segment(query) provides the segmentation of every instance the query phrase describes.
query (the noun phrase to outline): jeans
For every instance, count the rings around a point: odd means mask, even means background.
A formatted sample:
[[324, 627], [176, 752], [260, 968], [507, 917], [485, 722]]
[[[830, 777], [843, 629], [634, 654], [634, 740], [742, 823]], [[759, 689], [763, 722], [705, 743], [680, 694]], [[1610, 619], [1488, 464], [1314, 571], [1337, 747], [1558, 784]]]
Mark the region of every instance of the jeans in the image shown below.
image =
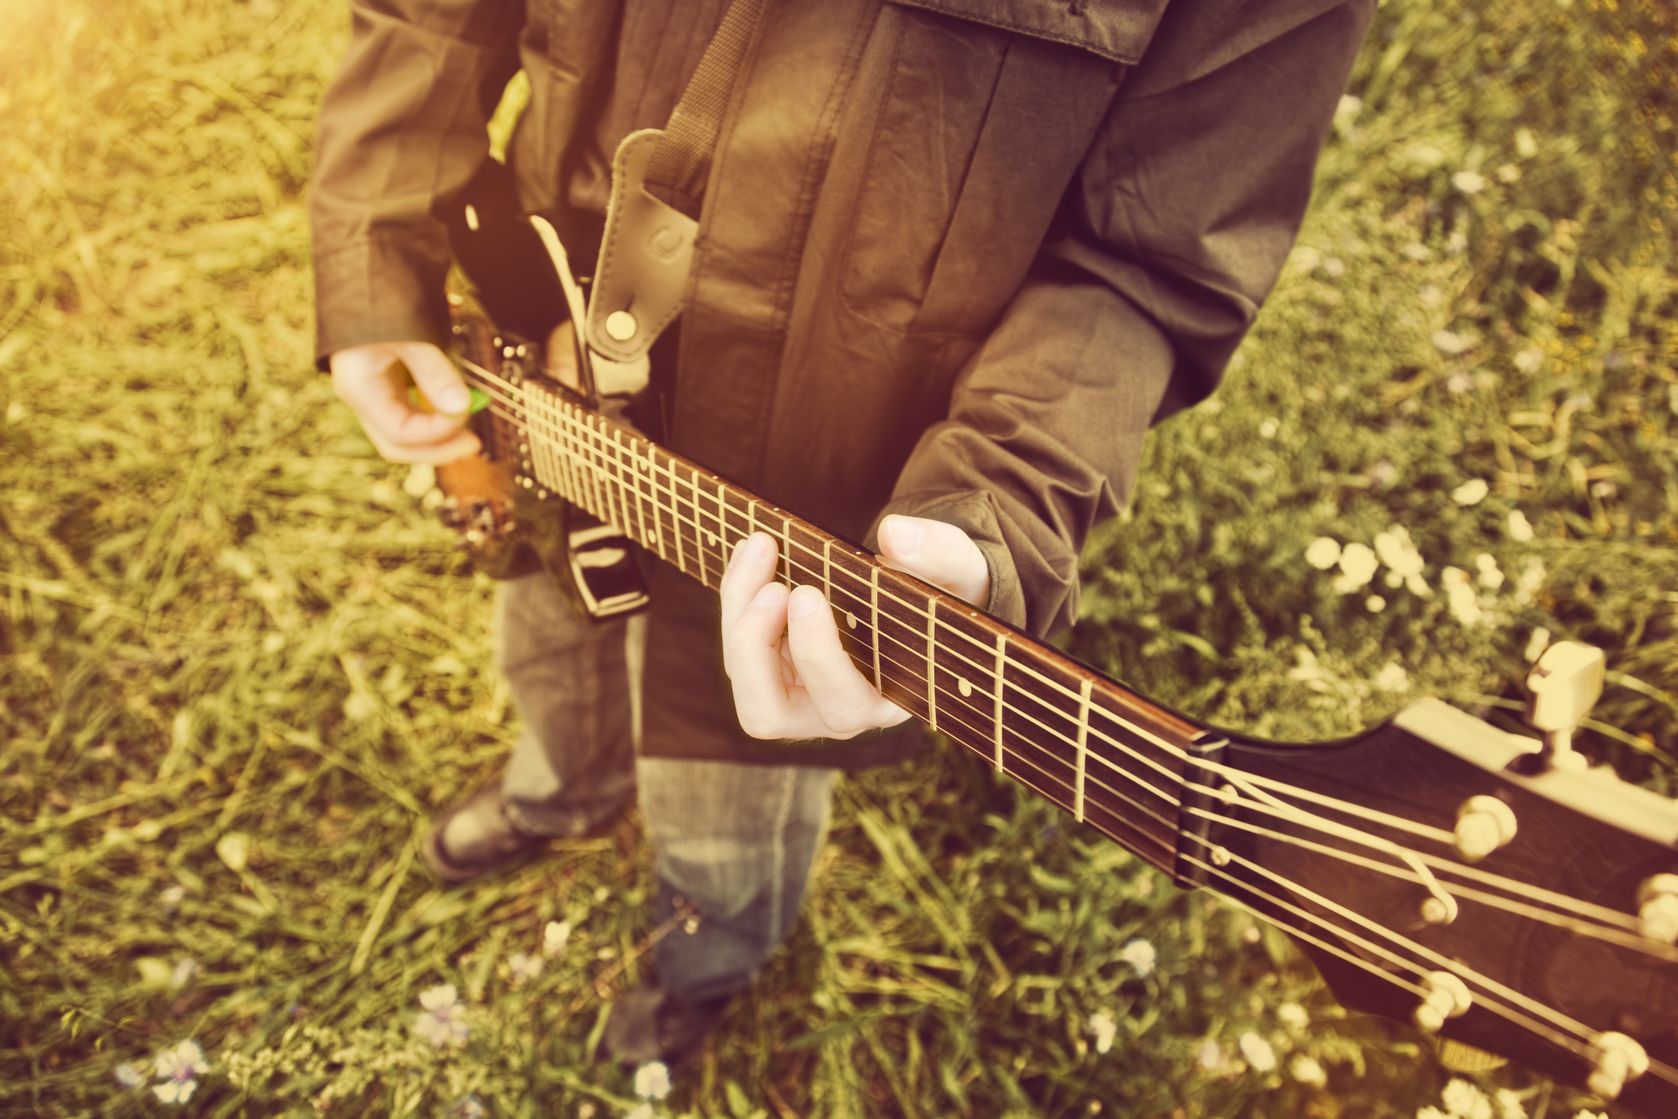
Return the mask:
[[698, 906], [699, 918], [656, 943], [654, 956], [661, 985], [677, 1000], [698, 1002], [741, 990], [786, 935], [799, 908], [813, 862], [825, 836], [836, 769], [638, 757], [643, 697], [641, 665], [646, 630], [644, 617], [596, 623], [582, 616], [543, 572], [500, 583], [496, 611], [497, 657], [525, 726], [502, 780], [509, 817], [521, 828], [541, 835], [576, 836], [595, 828], [623, 808], [637, 792], [655, 854], [656, 918], [662, 922], [688, 900]]

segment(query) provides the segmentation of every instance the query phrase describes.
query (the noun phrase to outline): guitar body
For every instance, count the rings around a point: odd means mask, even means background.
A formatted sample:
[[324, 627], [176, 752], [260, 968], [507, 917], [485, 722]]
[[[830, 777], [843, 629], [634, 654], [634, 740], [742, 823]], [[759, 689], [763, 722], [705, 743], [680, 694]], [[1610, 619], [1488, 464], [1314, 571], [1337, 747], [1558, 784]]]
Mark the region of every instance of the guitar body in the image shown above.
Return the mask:
[[[1270, 921], [1301, 943], [1345, 1005], [1411, 1023], [1426, 1033], [1512, 1058], [1651, 1117], [1678, 1116], [1678, 806], [1567, 751], [1567, 738], [1601, 687], [1601, 654], [1563, 642], [1544, 655], [1533, 678], [1550, 677], [1531, 715], [1548, 740], [1506, 732], [1436, 701], [1418, 702], [1389, 723], [1339, 743], [1270, 744], [1211, 727], [1173, 711], [756, 496], [604, 415], [586, 398], [543, 377], [536, 346], [465, 315], [455, 328], [466, 376], [490, 403], [478, 419], [486, 460], [439, 472], [469, 545], [489, 570], [519, 571], [520, 551], [547, 526], [570, 571], [587, 597], [610, 609], [635, 601], [635, 592], [600, 580], [635, 544], [715, 590], [732, 547], [756, 531], [780, 542], [779, 579], [818, 586], [845, 620], [840, 637], [853, 661], [889, 698], [976, 757], [1191, 888], [1205, 889]], [[508, 255], [485, 254], [482, 239], [466, 250], [518, 295], [506, 313], [527, 329], [544, 330], [540, 292], [550, 308], [577, 304], [536, 239], [514, 232], [497, 240]], [[1578, 669], [1581, 650], [1595, 655], [1595, 676]], [[511, 228], [479, 212], [474, 228]], [[1556, 703], [1577, 717], [1556, 722]]]

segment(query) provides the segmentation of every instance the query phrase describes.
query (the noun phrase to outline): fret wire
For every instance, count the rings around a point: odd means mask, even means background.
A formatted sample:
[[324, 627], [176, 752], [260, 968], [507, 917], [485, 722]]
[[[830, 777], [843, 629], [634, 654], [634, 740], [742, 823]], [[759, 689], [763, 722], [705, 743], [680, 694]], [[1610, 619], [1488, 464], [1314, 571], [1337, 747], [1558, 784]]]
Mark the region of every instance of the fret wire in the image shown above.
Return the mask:
[[1006, 632], [998, 632], [996, 644], [995, 686], [993, 690], [994, 706], [995, 766], [998, 771], [1002, 770], [1003, 758], [1003, 714], [1004, 700], [1003, 695], [1007, 637]]
[[[679, 477], [675, 467], [675, 459], [667, 457], [665, 468], [671, 480], [670, 491], [672, 498], [672, 517], [674, 522], [678, 512], [675, 506], [675, 495], [680, 483]], [[683, 544], [683, 536], [678, 523], [672, 523], [678, 568], [687, 574]], [[648, 460], [657, 469], [658, 459], [657, 448], [652, 444], [648, 444]], [[698, 578], [701, 583], [705, 583], [703, 564], [701, 563]], [[655, 509], [657, 508], [656, 486], [654, 493]]]
[[1093, 681], [1086, 677], [1081, 692], [1080, 708], [1076, 746], [1076, 779], [1074, 816], [1082, 823], [1084, 817], [1084, 804], [1087, 763], [1087, 748], [1089, 725], [1089, 707]]
[[931, 728], [935, 733], [938, 731], [936, 689], [934, 683], [937, 671], [936, 656], [936, 613], [938, 598], [929, 599], [927, 642], [927, 697], [930, 715], [929, 720]]
[[870, 602], [871, 638], [874, 680], [876, 690], [882, 690], [882, 675], [880, 641], [879, 586], [879, 568], [874, 566], [870, 568], [871, 576], [871, 598]]
[[[705, 562], [705, 551], [701, 534], [702, 530], [698, 519], [700, 515], [700, 500], [699, 474], [694, 470], [691, 475], [691, 486], [693, 493], [693, 506], [695, 513], [695, 549], [697, 553], [701, 583], [711, 587], [711, 583]], [[673, 474], [676, 461], [672, 456], [670, 460]], [[674, 483], [672, 489], [672, 500], [676, 499]]]
[[612, 465], [614, 475], [622, 491], [625, 522], [624, 531], [649, 551], [657, 552], [649, 535], [644, 504], [635, 475], [622, 444], [622, 431], [603, 432], [604, 440], [603, 450]]
[[[655, 488], [652, 500], [652, 524], [647, 533], [647, 538], [652, 541], [659, 557], [669, 563], [669, 545], [659, 517], [659, 507]], [[638, 504], [645, 519], [648, 497], [642, 490], [642, 483], [646, 482], [651, 486], [650, 475], [642, 472], [642, 461], [633, 446], [625, 448], [634, 473]], [[686, 575], [685, 569], [678, 567]]]

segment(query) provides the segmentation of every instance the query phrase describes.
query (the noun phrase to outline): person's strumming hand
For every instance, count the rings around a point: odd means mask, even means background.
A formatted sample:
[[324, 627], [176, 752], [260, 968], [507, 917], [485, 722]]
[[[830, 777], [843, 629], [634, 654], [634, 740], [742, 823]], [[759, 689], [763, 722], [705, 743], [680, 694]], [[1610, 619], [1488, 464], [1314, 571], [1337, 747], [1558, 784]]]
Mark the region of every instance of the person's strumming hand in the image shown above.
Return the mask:
[[[437, 346], [423, 341], [392, 341], [351, 346], [332, 353], [329, 360], [334, 390], [339, 398], [352, 409], [378, 453], [388, 461], [446, 463], [477, 452], [480, 446], [477, 437], [464, 427], [469, 407], [469, 394], [463, 379], [448, 356]], [[424, 410], [410, 398], [410, 385], [416, 386], [435, 411]]]
[[[819, 588], [799, 584], [790, 591], [774, 579], [778, 558], [775, 540], [766, 533], [755, 533], [735, 548], [721, 583], [724, 660], [741, 727], [750, 736], [761, 739], [847, 739], [868, 730], [900, 724], [910, 714], [881, 694], [845, 654], [833, 611]], [[990, 568], [978, 546], [960, 529], [945, 522], [891, 514], [880, 523], [879, 538], [882, 560], [976, 605], [988, 601]]]

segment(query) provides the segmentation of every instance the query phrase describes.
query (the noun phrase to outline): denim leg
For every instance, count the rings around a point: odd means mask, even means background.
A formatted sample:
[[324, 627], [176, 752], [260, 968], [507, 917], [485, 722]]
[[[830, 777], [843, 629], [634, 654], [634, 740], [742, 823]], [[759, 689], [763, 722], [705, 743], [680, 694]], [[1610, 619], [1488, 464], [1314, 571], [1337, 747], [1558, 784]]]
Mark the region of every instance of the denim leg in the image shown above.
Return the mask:
[[496, 657], [525, 727], [504, 773], [503, 788], [509, 818], [527, 832], [557, 836], [578, 836], [608, 819], [633, 796], [635, 783], [632, 717], [625, 647], [630, 625], [624, 620], [593, 623], [568, 601], [547, 573], [539, 572], [499, 583], [496, 607]]
[[699, 905], [700, 921], [693, 931], [676, 930], [658, 943], [654, 951], [661, 985], [680, 1001], [697, 1002], [734, 993], [744, 988], [787, 933], [798, 911], [813, 862], [825, 837], [836, 770], [807, 767], [778, 767], [664, 758], [643, 758], [637, 763], [641, 805], [653, 843], [658, 884], [656, 919], [662, 923], [687, 899]]

